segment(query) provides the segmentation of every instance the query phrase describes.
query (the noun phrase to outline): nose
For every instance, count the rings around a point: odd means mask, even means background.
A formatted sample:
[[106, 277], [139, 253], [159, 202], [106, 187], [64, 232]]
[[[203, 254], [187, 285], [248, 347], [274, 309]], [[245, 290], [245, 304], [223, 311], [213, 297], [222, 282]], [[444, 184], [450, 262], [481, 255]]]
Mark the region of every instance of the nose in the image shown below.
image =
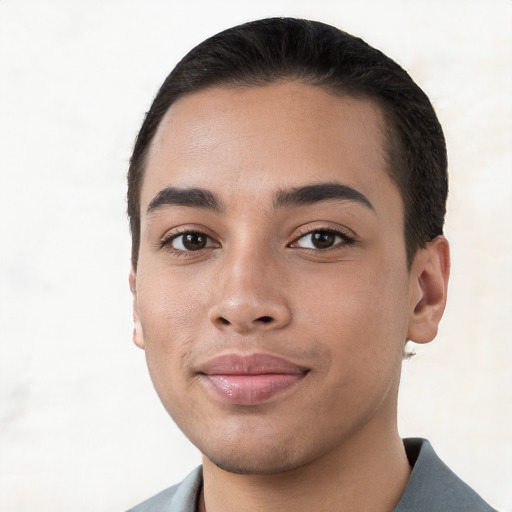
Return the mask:
[[230, 261], [225, 261], [225, 267], [217, 274], [215, 300], [209, 311], [209, 320], [221, 331], [232, 331], [241, 334], [282, 329], [290, 323], [292, 316], [290, 308], [285, 296], [283, 277], [276, 267], [270, 263], [269, 258], [252, 253], [246, 256], [239, 254]]

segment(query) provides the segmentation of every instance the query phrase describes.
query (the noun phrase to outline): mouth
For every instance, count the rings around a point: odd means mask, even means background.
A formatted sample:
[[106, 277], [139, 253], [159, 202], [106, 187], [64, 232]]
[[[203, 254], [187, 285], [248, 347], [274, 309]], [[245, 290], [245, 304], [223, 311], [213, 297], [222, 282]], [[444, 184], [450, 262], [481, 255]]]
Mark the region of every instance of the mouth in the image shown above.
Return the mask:
[[215, 357], [199, 367], [198, 373], [205, 385], [222, 401], [239, 405], [254, 405], [262, 403], [279, 393], [289, 389], [299, 383], [308, 373], [308, 369], [284, 359], [268, 354], [259, 353], [246, 355], [233, 353]]

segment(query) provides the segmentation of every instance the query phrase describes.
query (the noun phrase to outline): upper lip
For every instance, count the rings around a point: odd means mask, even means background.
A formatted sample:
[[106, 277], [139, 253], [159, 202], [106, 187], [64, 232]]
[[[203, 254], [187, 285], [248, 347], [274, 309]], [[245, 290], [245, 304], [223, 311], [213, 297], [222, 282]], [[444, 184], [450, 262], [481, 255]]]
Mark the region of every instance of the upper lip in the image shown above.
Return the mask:
[[198, 367], [198, 373], [209, 375], [254, 375], [277, 374], [305, 374], [309, 369], [277, 356], [265, 353], [242, 354], [238, 353], [229, 353], [214, 357]]

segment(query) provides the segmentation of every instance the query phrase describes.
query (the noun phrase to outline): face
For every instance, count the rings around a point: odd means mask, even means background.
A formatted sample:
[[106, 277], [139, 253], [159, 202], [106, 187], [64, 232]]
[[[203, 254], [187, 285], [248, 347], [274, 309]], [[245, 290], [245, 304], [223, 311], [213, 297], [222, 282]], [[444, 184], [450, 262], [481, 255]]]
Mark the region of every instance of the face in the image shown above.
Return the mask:
[[413, 273], [407, 271], [401, 195], [387, 174], [383, 132], [385, 127], [379, 108], [368, 101], [334, 97], [318, 88], [292, 82], [245, 89], [210, 89], [183, 97], [171, 107], [161, 124], [150, 151], [141, 196], [141, 241], [137, 272], [132, 272], [136, 343], [144, 349], [151, 376], [161, 400], [177, 424], [206, 457], [220, 467], [236, 472], [272, 473], [297, 467], [342, 450], [349, 440], [389, 429], [394, 421], [402, 352], [418, 295]]

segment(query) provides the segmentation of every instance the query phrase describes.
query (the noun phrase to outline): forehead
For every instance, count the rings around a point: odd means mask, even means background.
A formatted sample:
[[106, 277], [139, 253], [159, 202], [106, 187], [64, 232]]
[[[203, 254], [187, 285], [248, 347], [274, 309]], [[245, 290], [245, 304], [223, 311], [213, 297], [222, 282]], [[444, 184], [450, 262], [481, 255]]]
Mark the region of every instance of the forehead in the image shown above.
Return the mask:
[[355, 188], [364, 194], [380, 193], [376, 183], [385, 180], [387, 188], [394, 186], [388, 177], [384, 130], [385, 124], [381, 110], [376, 104], [369, 100], [335, 96], [319, 88], [295, 82], [287, 82], [249, 88], [212, 88], [186, 95], [174, 103], [164, 117], [154, 138], [148, 156], [141, 200], [143, 213], [156, 192], [170, 185], [177, 187], [199, 187], [237, 196], [242, 186], [258, 193], [259, 200], [266, 193], [272, 193], [276, 190], [319, 182], [338, 181]]

